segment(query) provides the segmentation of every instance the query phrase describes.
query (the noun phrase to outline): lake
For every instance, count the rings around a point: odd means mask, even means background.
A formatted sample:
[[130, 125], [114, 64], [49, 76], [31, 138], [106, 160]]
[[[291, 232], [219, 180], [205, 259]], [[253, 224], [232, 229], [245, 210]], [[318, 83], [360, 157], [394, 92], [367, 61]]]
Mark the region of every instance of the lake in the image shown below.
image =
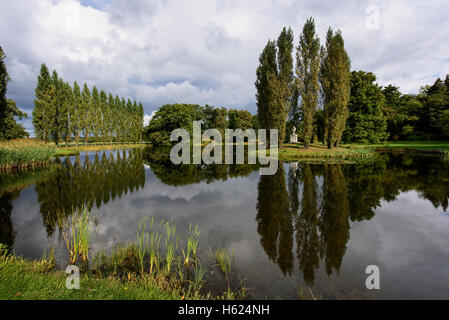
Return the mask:
[[[135, 241], [138, 223], [145, 216], [175, 223], [181, 237], [187, 233], [190, 224], [197, 224], [201, 230], [200, 241], [201, 258], [207, 261], [209, 249], [225, 248], [235, 256], [230, 280], [233, 287], [238, 287], [240, 279], [244, 279], [249, 290], [249, 298], [266, 299], [296, 299], [307, 294], [322, 299], [449, 299], [449, 165], [432, 156], [384, 153], [374, 160], [355, 164], [279, 163], [279, 171], [273, 176], [260, 176], [258, 167], [253, 165], [173, 165], [162, 153], [149, 149], [92, 152], [83, 152], [78, 156], [56, 159], [56, 164], [33, 173], [0, 177], [0, 242], [5, 243], [17, 254], [29, 258], [37, 259], [54, 246], [59, 264], [63, 267], [67, 257], [64, 241], [59, 230], [55, 212], [68, 212], [87, 204], [96, 216], [96, 230], [93, 241], [93, 250], [109, 250], [121, 243]], [[366, 267], [377, 265], [380, 271], [380, 290], [366, 290]], [[216, 273], [209, 276], [211, 291], [224, 290], [224, 282]]]

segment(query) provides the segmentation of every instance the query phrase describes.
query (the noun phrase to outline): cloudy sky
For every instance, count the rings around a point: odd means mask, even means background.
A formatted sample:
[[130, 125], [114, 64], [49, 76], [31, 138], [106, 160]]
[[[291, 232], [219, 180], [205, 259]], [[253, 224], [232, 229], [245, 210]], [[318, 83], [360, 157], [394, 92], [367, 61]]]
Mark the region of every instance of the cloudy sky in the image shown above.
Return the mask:
[[[305, 20], [311, 16], [315, 18], [319, 35], [323, 39], [328, 26], [342, 30], [354, 70], [362, 69], [376, 73], [380, 85], [395, 84], [405, 93], [417, 92], [421, 86], [449, 73], [449, 17], [446, 0], [419, 1], [363, 0], [320, 1], [312, 0], [295, 1], [291, 0], [218, 1], [204, 0], [187, 1], [135, 0], [0, 0], [0, 43], [7, 56], [6, 62], [12, 81], [9, 85], [8, 97], [16, 100], [21, 108], [31, 114], [37, 77], [41, 63], [45, 63], [67, 81], [85, 83], [125, 97], [142, 101], [148, 118], [162, 104], [180, 102], [206, 104], [230, 107], [256, 112], [254, 82], [259, 55], [268, 39], [276, 39], [283, 26], [291, 26], [295, 33], [295, 46]], [[31, 120], [26, 120], [25, 127], [32, 132]]]

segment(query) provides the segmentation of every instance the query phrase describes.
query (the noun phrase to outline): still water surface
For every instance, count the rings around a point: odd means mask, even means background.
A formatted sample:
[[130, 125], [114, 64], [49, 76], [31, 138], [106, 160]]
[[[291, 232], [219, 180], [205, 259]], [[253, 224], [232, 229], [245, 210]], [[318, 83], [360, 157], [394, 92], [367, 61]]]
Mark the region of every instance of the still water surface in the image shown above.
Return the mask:
[[[55, 219], [55, 211], [67, 211], [88, 204], [98, 218], [92, 249], [110, 249], [121, 243], [135, 240], [138, 222], [145, 215], [174, 222], [181, 234], [189, 229], [189, 223], [198, 224], [201, 230], [200, 248], [206, 261], [208, 249], [225, 248], [235, 254], [232, 283], [236, 288], [241, 277], [250, 289], [250, 298], [297, 299], [302, 291], [324, 299], [374, 299], [385, 298], [408, 299], [449, 299], [449, 165], [440, 162], [438, 157], [383, 154], [374, 162], [347, 165], [333, 164], [280, 163], [277, 175], [260, 177], [257, 166], [243, 165], [194, 165], [174, 166], [166, 158], [149, 149], [141, 150], [89, 152], [76, 157], [57, 159], [59, 165], [33, 175], [18, 178], [12, 183], [10, 178], [0, 177], [0, 240], [24, 257], [37, 258], [54, 246], [60, 261], [66, 259], [66, 250]], [[365, 268], [376, 264], [380, 269], [380, 290], [367, 290]]]

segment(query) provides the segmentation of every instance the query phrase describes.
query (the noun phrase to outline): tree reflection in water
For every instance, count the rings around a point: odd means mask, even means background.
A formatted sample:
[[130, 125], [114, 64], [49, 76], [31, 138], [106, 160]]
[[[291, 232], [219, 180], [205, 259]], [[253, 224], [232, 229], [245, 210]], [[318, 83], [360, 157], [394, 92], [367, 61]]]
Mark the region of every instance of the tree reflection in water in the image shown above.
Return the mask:
[[98, 153], [95, 154], [93, 161], [86, 155], [83, 162], [78, 155], [75, 159], [73, 164], [69, 157], [62, 161], [57, 159], [60, 163], [55, 172], [47, 181], [36, 183], [36, 191], [40, 205], [40, 210], [45, 227], [49, 236], [53, 234], [57, 226], [61, 227], [62, 222], [75, 211], [84, 207], [91, 209], [94, 205], [99, 209], [102, 204], [106, 204], [110, 201], [144, 187], [145, 183], [145, 171], [142, 156], [142, 152], [139, 148], [126, 151], [117, 151], [115, 158], [112, 152], [108, 158], [105, 151], [100, 157]]
[[327, 164], [291, 163], [287, 176], [289, 181], [286, 185], [284, 165], [280, 162], [277, 174], [270, 176], [261, 176], [258, 184], [257, 221], [261, 245], [270, 260], [277, 264], [284, 274], [289, 274], [293, 271], [294, 259], [292, 253], [295, 237], [298, 265], [304, 280], [310, 286], [314, 284], [316, 271], [321, 263], [328, 275], [339, 272], [350, 236], [350, 221], [362, 221], [372, 219], [382, 200], [393, 201], [400, 193], [415, 189], [422, 198], [429, 200], [436, 208], [441, 207], [447, 211], [449, 195], [449, 166], [432, 158], [403, 155], [383, 154], [375, 161], [351, 165]]
[[[260, 176], [257, 188], [256, 220], [261, 246], [270, 260], [277, 265], [284, 274], [293, 274], [295, 266], [295, 257], [304, 281], [309, 285], [313, 285], [320, 264], [329, 275], [340, 270], [350, 236], [350, 221], [356, 222], [372, 219], [382, 201], [393, 201], [403, 192], [415, 190], [421, 198], [429, 200], [436, 208], [448, 209], [449, 189], [449, 165], [425, 156], [383, 154], [375, 161], [350, 165], [297, 163], [284, 166], [280, 162], [278, 172], [271, 176]], [[12, 247], [16, 236], [11, 219], [13, 203], [25, 186], [35, 183], [41, 216], [48, 235], [52, 235], [65, 219], [75, 210], [84, 207], [97, 208], [145, 186], [145, 165], [149, 165], [156, 177], [164, 184], [174, 186], [186, 186], [202, 182], [211, 183], [238, 177], [248, 176], [259, 169], [259, 165], [174, 165], [170, 162], [169, 153], [153, 149], [135, 150], [97, 153], [90, 157], [74, 157], [56, 161], [60, 164], [31, 177], [22, 177], [19, 182], [10, 177], [0, 176], [0, 242]]]

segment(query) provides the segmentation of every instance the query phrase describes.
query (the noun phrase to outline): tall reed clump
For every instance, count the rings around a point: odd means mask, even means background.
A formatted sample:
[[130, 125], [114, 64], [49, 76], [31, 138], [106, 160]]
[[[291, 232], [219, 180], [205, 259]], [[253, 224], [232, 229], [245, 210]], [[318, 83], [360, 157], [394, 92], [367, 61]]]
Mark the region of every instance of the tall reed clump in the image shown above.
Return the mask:
[[139, 260], [142, 276], [144, 273], [144, 258], [148, 251], [148, 242], [149, 236], [147, 232], [146, 234], [146, 229], [147, 217], [144, 218], [144, 219], [139, 222], [137, 234], [137, 252]]
[[185, 251], [183, 250], [184, 260], [184, 264], [187, 268], [189, 266], [189, 262], [195, 262], [197, 257], [197, 250], [199, 243], [200, 230], [199, 229], [197, 224], [193, 229], [191, 223], [189, 226], [189, 232], [187, 240], [187, 247]]
[[[89, 266], [91, 271], [101, 277], [116, 277], [125, 281], [138, 281], [155, 284], [161, 288], [166, 288], [177, 291], [186, 299], [207, 298], [210, 294], [206, 296], [202, 294], [206, 281], [207, 269], [202, 267], [198, 254], [200, 230], [198, 226], [189, 225], [186, 242], [181, 241], [177, 233], [176, 225], [168, 221], [162, 221], [156, 224], [154, 219], [142, 218], [138, 224], [136, 241], [114, 248], [111, 253], [107, 255], [103, 251], [95, 253], [95, 258]], [[220, 269], [225, 274], [227, 282], [227, 292], [222, 298], [233, 299], [236, 295], [230, 290], [229, 275], [233, 257], [229, 256], [226, 250], [217, 251], [217, 261]], [[71, 261], [76, 261], [76, 257], [83, 257], [81, 248], [90, 248], [81, 241], [73, 241], [72, 239], [83, 239], [83, 237], [72, 236], [67, 240]], [[76, 226], [75, 230], [83, 230], [86, 232], [70, 233], [71, 234], [90, 234], [87, 221], [89, 221], [87, 213], [83, 211], [82, 217], [74, 218], [72, 225]], [[247, 291], [242, 289], [239, 297]]]
[[230, 273], [234, 257], [233, 254], [229, 254], [226, 249], [222, 248], [224, 249], [217, 250], [215, 254], [215, 259], [220, 269], [225, 276], [227, 284], [228, 290], [228, 296], [231, 292], [230, 291], [229, 272]]
[[[153, 273], [153, 267], [155, 266], [159, 266], [160, 257], [159, 254], [159, 248], [161, 237], [158, 230], [154, 230], [154, 219], [152, 216], [151, 220], [150, 229], [150, 246], [149, 250], [150, 268], [150, 275], [154, 274]], [[161, 224], [163, 223], [162, 221]]]
[[56, 152], [56, 146], [52, 143], [47, 143], [33, 139], [16, 139], [18, 140], [4, 141], [0, 142], [0, 170], [5, 171], [14, 170], [18, 170], [37, 167], [49, 163]]
[[75, 264], [80, 261], [83, 265], [87, 265], [89, 261], [89, 255], [91, 248], [91, 242], [94, 230], [93, 216], [87, 208], [85, 208], [73, 213], [67, 227], [64, 226], [63, 235], [69, 254], [69, 260], [70, 264]]
[[176, 227], [175, 225], [171, 225], [169, 221], [165, 225], [165, 234], [166, 232], [165, 241], [165, 266], [166, 266], [165, 270], [167, 274], [169, 274], [176, 257], [176, 251], [178, 247], [178, 243], [179, 239], [176, 235]]

